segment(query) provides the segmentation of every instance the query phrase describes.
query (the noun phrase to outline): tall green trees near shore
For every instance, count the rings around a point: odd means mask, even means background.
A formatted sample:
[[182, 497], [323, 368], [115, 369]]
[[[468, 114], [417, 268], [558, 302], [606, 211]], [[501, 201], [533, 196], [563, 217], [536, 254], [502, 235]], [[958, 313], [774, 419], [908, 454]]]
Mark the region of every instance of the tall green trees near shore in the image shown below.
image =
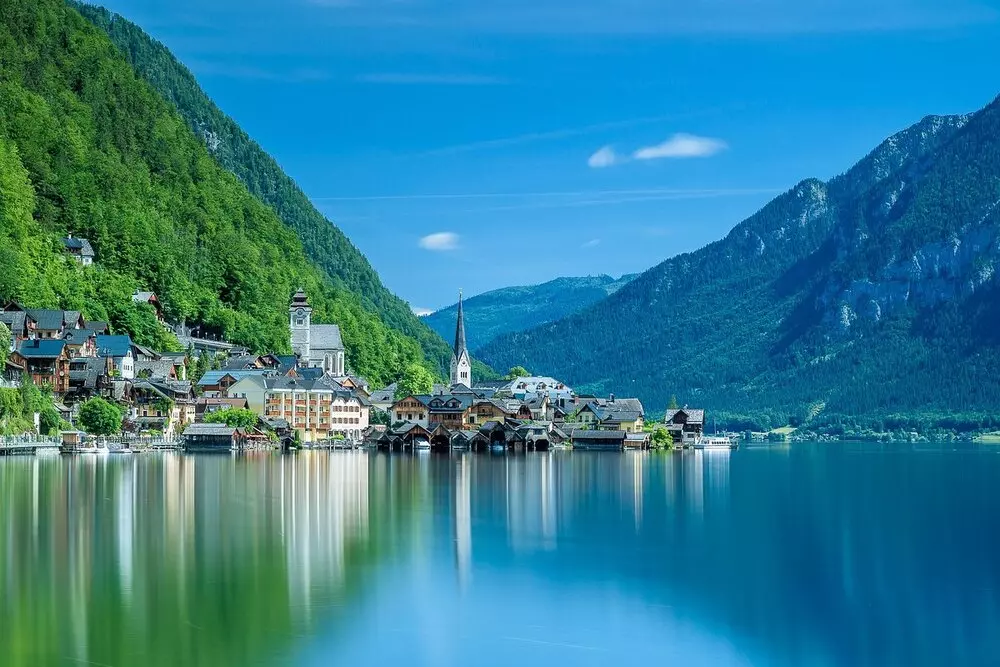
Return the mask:
[[[377, 315], [363, 308], [360, 296], [335, 283], [309, 260], [301, 239], [235, 177], [215, 161], [177, 112], [137, 75], [107, 37], [61, 0], [5, 0], [0, 15], [0, 262], [0, 301], [16, 299], [30, 306], [81, 310], [90, 319], [106, 320], [143, 341], [143, 331], [126, 309], [136, 288], [157, 292], [170, 319], [204, 323], [256, 351], [288, 351], [287, 306], [289, 295], [300, 286], [309, 291], [316, 321], [340, 324], [352, 369], [378, 384], [395, 380], [410, 363], [426, 363], [418, 342], [388, 327]], [[82, 267], [64, 255], [60, 239], [68, 233], [91, 240], [97, 254], [95, 267]]]

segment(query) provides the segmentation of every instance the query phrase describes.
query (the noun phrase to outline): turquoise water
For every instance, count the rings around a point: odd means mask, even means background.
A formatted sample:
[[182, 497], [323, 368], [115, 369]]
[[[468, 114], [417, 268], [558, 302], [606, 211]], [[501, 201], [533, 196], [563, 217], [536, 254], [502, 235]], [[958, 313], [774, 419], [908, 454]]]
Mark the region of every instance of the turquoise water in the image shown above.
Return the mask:
[[668, 454], [552, 452], [524, 456], [454, 455], [391, 456], [354, 452], [247, 456], [123, 455], [0, 459], [0, 665], [546, 665], [1000, 665], [1000, 448], [969, 446], [837, 444]]

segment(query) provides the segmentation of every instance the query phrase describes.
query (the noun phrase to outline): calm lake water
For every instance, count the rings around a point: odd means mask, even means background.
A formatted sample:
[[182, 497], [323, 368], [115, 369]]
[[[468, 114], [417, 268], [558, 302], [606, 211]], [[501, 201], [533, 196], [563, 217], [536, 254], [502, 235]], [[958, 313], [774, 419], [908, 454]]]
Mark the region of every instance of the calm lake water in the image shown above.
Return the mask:
[[931, 666], [1000, 665], [1000, 449], [962, 445], [836, 445], [716, 452], [597, 454], [562, 452], [520, 455], [388, 456], [358, 452], [230, 457], [162, 455], [0, 458], [0, 666], [58, 665], [147, 666], [408, 665], [502, 666], [627, 665]]

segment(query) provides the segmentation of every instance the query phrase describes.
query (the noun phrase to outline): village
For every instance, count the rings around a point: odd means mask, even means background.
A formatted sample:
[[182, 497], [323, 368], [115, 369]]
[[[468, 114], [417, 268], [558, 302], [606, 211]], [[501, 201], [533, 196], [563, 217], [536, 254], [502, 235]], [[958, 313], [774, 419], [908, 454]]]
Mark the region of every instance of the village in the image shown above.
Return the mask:
[[[426, 393], [407, 395], [396, 384], [374, 389], [365, 379], [352, 373], [338, 325], [313, 323], [308, 295], [300, 288], [288, 305], [291, 355], [258, 354], [182, 326], [172, 328], [186, 352], [161, 352], [135, 343], [128, 335], [112, 332], [107, 322], [89, 321], [78, 311], [26, 308], [12, 301], [0, 310], [0, 321], [11, 331], [11, 343], [0, 386], [12, 389], [27, 381], [51, 393], [61, 420], [76, 425], [81, 406], [94, 398], [109, 402], [122, 409], [121, 441], [154, 437], [188, 450], [235, 451], [274, 448], [351, 448], [365, 446], [389, 451], [450, 450], [523, 451], [570, 447], [582, 450], [609, 450], [729, 446], [730, 440], [716, 441], [704, 435], [705, 410], [682, 408], [668, 409], [662, 422], [647, 424], [645, 407], [638, 398], [581, 394], [557, 379], [527, 374], [477, 382], [466, 342], [464, 314], [460, 297], [448, 384], [436, 384]], [[92, 260], [92, 251], [86, 239], [65, 238], [66, 250], [84, 264]], [[87, 434], [74, 428], [62, 431], [65, 451], [86, 450]], [[162, 326], [167, 327], [155, 292], [135, 291], [133, 301], [153, 307]], [[255, 423], [232, 424], [229, 415], [253, 413]]]

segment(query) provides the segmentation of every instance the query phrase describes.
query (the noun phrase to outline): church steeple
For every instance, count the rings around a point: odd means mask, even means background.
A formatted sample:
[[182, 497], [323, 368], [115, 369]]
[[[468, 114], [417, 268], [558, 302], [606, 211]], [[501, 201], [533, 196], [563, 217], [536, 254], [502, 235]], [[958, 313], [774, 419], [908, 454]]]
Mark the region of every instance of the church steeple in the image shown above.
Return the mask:
[[467, 349], [464, 319], [463, 296], [460, 289], [458, 306], [454, 349], [451, 364], [451, 385], [459, 384], [472, 387], [471, 359]]
[[456, 335], [455, 333], [454, 355], [459, 358], [466, 349], [466, 339], [464, 322], [463, 301], [462, 291], [460, 291], [457, 314]]

